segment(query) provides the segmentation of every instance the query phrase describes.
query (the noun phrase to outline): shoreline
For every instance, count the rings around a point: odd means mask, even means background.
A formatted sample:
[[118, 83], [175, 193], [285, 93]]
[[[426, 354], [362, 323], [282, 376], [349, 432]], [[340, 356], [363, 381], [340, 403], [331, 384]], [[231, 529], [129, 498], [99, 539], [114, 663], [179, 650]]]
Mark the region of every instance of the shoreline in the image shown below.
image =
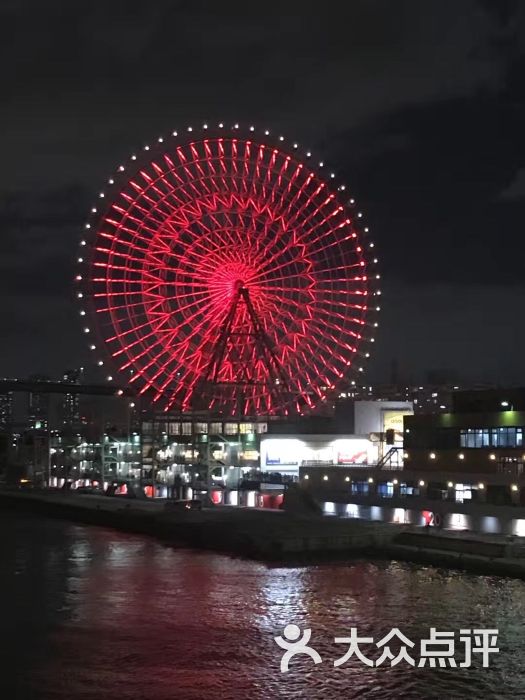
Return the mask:
[[1, 491], [0, 508], [111, 528], [128, 533], [151, 536], [173, 546], [207, 550], [261, 561], [270, 565], [290, 566], [356, 559], [395, 560], [444, 568], [458, 569], [481, 575], [494, 575], [525, 579], [525, 544], [515, 540], [511, 542], [500, 536], [487, 537], [468, 532], [461, 536], [443, 531], [437, 533], [403, 526], [321, 516], [306, 516], [280, 511], [217, 507], [199, 511], [165, 512], [162, 503], [101, 496], [83, 496], [58, 493]]

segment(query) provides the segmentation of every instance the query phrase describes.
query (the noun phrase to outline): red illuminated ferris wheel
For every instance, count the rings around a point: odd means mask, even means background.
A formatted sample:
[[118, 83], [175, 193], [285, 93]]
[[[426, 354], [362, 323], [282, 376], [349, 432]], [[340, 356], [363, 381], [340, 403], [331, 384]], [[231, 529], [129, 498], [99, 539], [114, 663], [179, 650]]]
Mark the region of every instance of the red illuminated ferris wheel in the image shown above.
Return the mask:
[[125, 374], [127, 380], [166, 411], [208, 410], [217, 414], [247, 416], [301, 414], [318, 406], [337, 390], [348, 387], [368, 353], [365, 343], [373, 340], [374, 312], [379, 310], [374, 251], [353, 201], [347, 198], [344, 185], [334, 186], [334, 173], [326, 173], [324, 163], [310, 163], [311, 153], [299, 160], [297, 144], [285, 145], [283, 136], [273, 140], [267, 130], [258, 135], [252, 126], [243, 134], [237, 125], [229, 129], [221, 124], [214, 128], [191, 129], [162, 138], [120, 167], [93, 209], [81, 247], [78, 281], [82, 315], [92, 314], [85, 329], [102, 366], [104, 346], [111, 366]]

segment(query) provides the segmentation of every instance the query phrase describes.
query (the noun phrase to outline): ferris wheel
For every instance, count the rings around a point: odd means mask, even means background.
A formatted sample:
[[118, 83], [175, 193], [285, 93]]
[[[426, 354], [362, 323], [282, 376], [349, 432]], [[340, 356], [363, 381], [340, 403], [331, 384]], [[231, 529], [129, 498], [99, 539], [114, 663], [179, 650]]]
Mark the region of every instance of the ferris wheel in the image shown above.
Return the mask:
[[92, 208], [78, 258], [77, 292], [90, 344], [100, 366], [108, 365], [165, 411], [206, 410], [217, 414], [247, 416], [302, 414], [324, 403], [337, 391], [351, 386], [369, 354], [369, 343], [373, 342], [380, 294], [374, 247], [354, 202], [322, 162], [314, 162], [309, 151], [299, 156], [299, 145], [271, 135], [269, 131], [205, 125], [162, 137], [120, 166]]

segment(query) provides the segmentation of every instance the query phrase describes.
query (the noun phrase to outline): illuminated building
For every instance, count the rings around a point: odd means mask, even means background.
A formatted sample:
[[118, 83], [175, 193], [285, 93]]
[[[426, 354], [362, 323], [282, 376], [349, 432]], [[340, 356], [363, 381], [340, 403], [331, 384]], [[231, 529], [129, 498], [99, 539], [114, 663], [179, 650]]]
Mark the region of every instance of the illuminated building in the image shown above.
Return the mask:
[[5, 393], [0, 393], [0, 429], [8, 429], [12, 425], [13, 417], [13, 392], [7, 392]]

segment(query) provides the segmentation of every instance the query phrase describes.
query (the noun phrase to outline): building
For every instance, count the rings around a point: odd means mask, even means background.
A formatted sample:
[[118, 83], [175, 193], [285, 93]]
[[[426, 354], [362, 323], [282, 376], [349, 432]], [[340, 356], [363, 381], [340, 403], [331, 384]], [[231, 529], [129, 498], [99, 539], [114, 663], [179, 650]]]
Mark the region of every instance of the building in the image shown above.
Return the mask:
[[[49, 426], [50, 400], [50, 394], [46, 392], [33, 391], [29, 391], [27, 397], [28, 397], [27, 410], [27, 427], [31, 430], [47, 430]], [[47, 382], [51, 381], [48, 376], [32, 375], [29, 380], [39, 382]]]
[[404, 446], [406, 463], [412, 469], [424, 472], [437, 471], [485, 474], [500, 473], [518, 477], [524, 474], [525, 454], [524, 432], [525, 428], [525, 389], [493, 389], [491, 390], [458, 392], [453, 395], [452, 412], [441, 415], [419, 415], [405, 418], [405, 435]]
[[11, 427], [13, 420], [13, 392], [7, 392], [5, 393], [0, 393], [0, 430], [7, 430]]
[[306, 464], [299, 469], [300, 483], [320, 504], [326, 514], [414, 525], [430, 525], [452, 529], [525, 536], [525, 446], [523, 440], [525, 428], [525, 389], [492, 389], [476, 391], [455, 392], [451, 399], [452, 409], [448, 414], [409, 415], [404, 417], [404, 458], [402, 466], [380, 461], [376, 465]]
[[[65, 427], [69, 427], [73, 429], [77, 429], [81, 422], [79, 399], [79, 394], [72, 392], [64, 393], [62, 404], [62, 423]], [[81, 384], [83, 377], [83, 367], [73, 370], [67, 370], [63, 375], [63, 382], [67, 384]]]
[[[355, 401], [385, 401], [408, 402], [413, 404], [414, 413], [448, 413], [452, 408], [453, 395], [462, 389], [458, 383], [430, 383], [410, 384], [383, 383], [371, 385], [354, 385], [348, 391], [340, 393], [335, 406], [336, 415], [349, 409], [345, 408]], [[490, 388], [484, 385], [476, 385], [471, 388], [476, 391]], [[437, 379], [440, 377], [432, 375], [430, 379]]]

